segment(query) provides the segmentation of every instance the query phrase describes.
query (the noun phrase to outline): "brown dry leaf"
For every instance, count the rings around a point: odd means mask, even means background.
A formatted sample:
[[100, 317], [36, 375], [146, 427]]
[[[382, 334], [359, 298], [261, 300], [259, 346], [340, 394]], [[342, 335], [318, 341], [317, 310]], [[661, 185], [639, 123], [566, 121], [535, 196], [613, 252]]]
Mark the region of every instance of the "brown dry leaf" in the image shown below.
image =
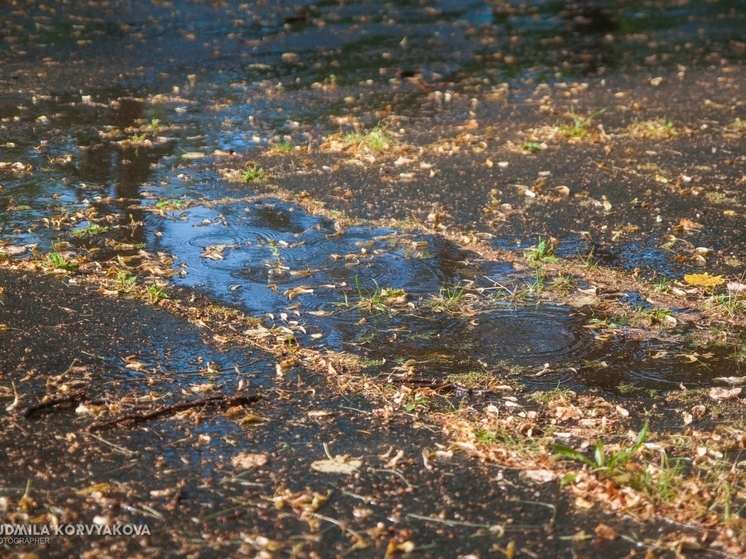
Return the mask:
[[684, 276], [684, 280], [690, 285], [705, 287], [711, 287], [718, 286], [726, 282], [720, 275], [716, 276], [713, 276], [708, 273], [704, 273], [702, 274], [688, 274]]
[[569, 303], [572, 307], [576, 308], [580, 308], [586, 306], [594, 306], [598, 305], [599, 301], [597, 297], [590, 295], [580, 295], [573, 300]]
[[304, 285], [300, 285], [302, 286], [294, 287], [284, 292], [283, 295], [291, 301], [299, 295], [313, 295], [313, 289]]
[[268, 455], [263, 453], [252, 453], [240, 452], [231, 459], [231, 464], [237, 469], [245, 470], [265, 466], [269, 460]]
[[701, 229], [703, 226], [700, 224], [692, 221], [687, 218], [681, 218], [678, 227], [687, 230], [692, 230]]
[[213, 383], [205, 383], [207, 384], [191, 385], [190, 388], [191, 391], [198, 394], [203, 393], [213, 392], [217, 386]]
[[717, 387], [710, 389], [709, 394], [710, 398], [717, 401], [724, 400], [728, 400], [736, 398], [741, 394], [742, 388], [740, 387], [728, 389], [724, 388]]
[[110, 489], [112, 487], [107, 483], [98, 483], [75, 491], [76, 494], [84, 496], [89, 495], [95, 492], [104, 492]]
[[705, 548], [693, 537], [685, 537], [680, 540], [672, 544], [672, 548], [676, 550], [676, 552], [680, 554], [683, 550], [702, 550]]
[[699, 419], [703, 418], [706, 414], [707, 411], [705, 406], [703, 405], [697, 405], [692, 408], [691, 413], [691, 414], [694, 418]]
[[428, 470], [432, 470], [433, 468], [429, 461], [430, 456], [430, 452], [427, 448], [423, 448], [422, 451], [422, 455], [424, 467]]
[[594, 503], [585, 499], [581, 497], [577, 497], [575, 500], [575, 506], [580, 509], [589, 509], [593, 507]]
[[612, 528], [605, 524], [601, 523], [595, 528], [595, 532], [600, 538], [608, 540], [613, 540], [618, 537], [618, 533]]
[[384, 468], [391, 469], [395, 468], [399, 460], [404, 457], [404, 452], [403, 450], [399, 450], [396, 455], [387, 462], [384, 466]]

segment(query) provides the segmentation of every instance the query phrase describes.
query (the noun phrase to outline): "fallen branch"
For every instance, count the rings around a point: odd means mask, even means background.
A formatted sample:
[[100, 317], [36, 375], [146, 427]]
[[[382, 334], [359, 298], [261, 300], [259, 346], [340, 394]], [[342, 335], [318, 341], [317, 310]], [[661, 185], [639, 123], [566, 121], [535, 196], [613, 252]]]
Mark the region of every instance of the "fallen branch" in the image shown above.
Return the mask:
[[26, 408], [21, 411], [21, 415], [27, 418], [36, 413], [64, 404], [80, 403], [89, 399], [85, 391], [81, 390], [62, 395], [50, 397], [38, 404]]
[[100, 399], [91, 399], [87, 394], [85, 390], [80, 390], [66, 394], [54, 396], [49, 396], [40, 403], [26, 408], [21, 411], [21, 415], [27, 418], [39, 412], [53, 408], [63, 404], [72, 404], [86, 402], [90, 405], [95, 405], [114, 404], [132, 409], [150, 409], [150, 406], [141, 404], [133, 404], [128, 402], [124, 402], [108, 398]]
[[193, 408], [212, 406], [229, 407], [254, 403], [262, 397], [256, 394], [251, 396], [237, 396], [229, 397], [223, 396], [206, 398], [166, 405], [147, 413], [137, 413], [127, 414], [106, 422], [91, 424], [88, 428], [89, 432], [101, 430], [110, 428], [124, 422], [130, 421], [137, 423], [150, 420], [168, 414]]

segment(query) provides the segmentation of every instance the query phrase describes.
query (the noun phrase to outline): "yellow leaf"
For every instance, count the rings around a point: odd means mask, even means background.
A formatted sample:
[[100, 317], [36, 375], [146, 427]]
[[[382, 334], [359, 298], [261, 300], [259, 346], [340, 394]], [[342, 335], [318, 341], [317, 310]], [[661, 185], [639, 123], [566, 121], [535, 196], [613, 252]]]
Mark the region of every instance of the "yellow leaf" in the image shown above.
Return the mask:
[[688, 274], [684, 276], [685, 281], [690, 285], [706, 287], [711, 287], [723, 284], [726, 281], [719, 275], [717, 276], [713, 276], [708, 273], [702, 274]]
[[239, 426], [243, 427], [247, 426], [251, 426], [263, 423], [265, 420], [261, 417], [254, 414], [248, 414], [239, 421]]

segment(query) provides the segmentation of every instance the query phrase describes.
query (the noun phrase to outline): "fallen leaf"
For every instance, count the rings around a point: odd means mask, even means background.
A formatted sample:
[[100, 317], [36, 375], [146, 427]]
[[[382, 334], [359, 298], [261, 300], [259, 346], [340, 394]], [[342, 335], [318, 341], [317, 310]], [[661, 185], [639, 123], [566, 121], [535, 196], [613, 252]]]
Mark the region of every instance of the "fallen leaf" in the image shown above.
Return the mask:
[[245, 470], [265, 466], [269, 460], [267, 454], [261, 453], [259, 454], [240, 452], [231, 459], [231, 464], [237, 469]]
[[238, 425], [242, 427], [252, 425], [256, 425], [264, 422], [263, 418], [257, 415], [253, 414], [248, 414], [239, 421]]
[[726, 282], [720, 275], [716, 276], [713, 276], [708, 273], [704, 273], [702, 274], [688, 274], [684, 276], [684, 280], [690, 285], [705, 287], [712, 287], [721, 285]]
[[352, 474], [360, 468], [362, 464], [362, 460], [356, 459], [351, 459], [345, 456], [337, 456], [332, 459], [314, 461], [311, 465], [311, 469], [324, 473], [335, 473]]
[[601, 523], [595, 527], [595, 532], [600, 538], [608, 540], [613, 540], [618, 537], [618, 533], [612, 528], [605, 524]]
[[391, 469], [395, 468], [399, 460], [404, 456], [404, 452], [403, 450], [399, 450], [396, 455], [387, 462], [384, 466], [384, 468]]
[[707, 408], [703, 405], [699, 404], [701, 405], [696, 405], [692, 408], [691, 412], [694, 417], [699, 419], [700, 418], [704, 417], [707, 411]]
[[687, 218], [681, 218], [679, 223], [677, 227], [686, 230], [692, 230], [701, 229], [703, 226], [700, 224], [692, 221]]
[[577, 508], [584, 509], [589, 509], [593, 507], [594, 503], [585, 499], [581, 497], [577, 497], [575, 500], [575, 505]]
[[594, 306], [598, 304], [600, 300], [596, 297], [591, 295], [580, 295], [570, 302], [570, 306], [575, 308], [579, 308], [587, 306]]
[[726, 400], [733, 399], [739, 396], [742, 390], [742, 387], [733, 388], [729, 389], [717, 387], [713, 387], [709, 392], [710, 398], [717, 401], [722, 400]]
[[190, 160], [199, 159], [205, 157], [205, 153], [201, 152], [191, 151], [193, 152], [187, 152], [182, 154], [180, 158]]
[[107, 483], [103, 482], [102, 483], [98, 483], [75, 491], [76, 494], [84, 496], [96, 492], [100, 492], [102, 493], [110, 489], [111, 486]]
[[556, 480], [557, 474], [551, 470], [541, 469], [535, 470], [525, 470], [524, 475], [533, 481], [541, 483], [546, 483]]

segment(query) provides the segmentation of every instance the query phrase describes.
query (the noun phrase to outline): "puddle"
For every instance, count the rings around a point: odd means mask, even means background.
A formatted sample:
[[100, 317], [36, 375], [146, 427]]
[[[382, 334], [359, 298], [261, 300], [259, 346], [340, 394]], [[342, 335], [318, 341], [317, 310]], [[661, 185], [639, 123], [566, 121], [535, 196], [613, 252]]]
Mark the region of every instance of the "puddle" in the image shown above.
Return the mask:
[[[424, 220], [435, 205], [448, 212], [449, 225], [492, 233], [495, 247], [523, 251], [542, 237], [559, 236], [558, 256], [591, 255], [600, 265], [675, 278], [693, 269], [693, 251], [700, 244], [718, 252], [741, 246], [740, 231], [719, 219], [718, 205], [729, 205], [737, 196], [695, 178], [710, 206], [699, 212], [699, 191], [685, 198], [672, 188], [680, 168], [693, 173], [697, 164], [678, 160], [685, 154], [698, 159], [699, 168], [718, 168], [718, 182], [737, 181], [742, 171], [737, 153], [711, 154], [709, 140], [674, 139], [665, 150], [637, 144], [618, 157], [641, 161], [624, 179], [597, 163], [603, 147], [564, 145], [531, 155], [503, 147], [526, 127], [547, 121], [537, 107], [543, 93], [560, 98], [565, 89], [557, 85], [568, 76], [594, 76], [588, 95], [608, 109], [604, 122], [610, 132], [648, 114], [615, 95], [645, 66], [667, 74], [660, 89], [647, 83], [651, 104], [661, 109], [678, 63], [706, 64], [722, 57], [738, 60], [744, 53], [729, 37], [739, 20], [723, 21], [735, 4], [696, 6], [600, 3], [597, 9], [545, 2], [491, 4], [474, 0], [466, 3], [442, 1], [426, 7], [409, 3], [300, 4], [294, 9], [228, 5], [218, 16], [210, 6], [173, 3], [187, 15], [185, 26], [146, 20], [130, 9], [122, 27], [102, 18], [73, 23], [65, 13], [44, 15], [37, 33], [5, 23], [8, 52], [41, 58], [46, 44], [63, 45], [59, 58], [85, 56], [74, 38], [108, 50], [115, 45], [137, 58], [142, 40], [151, 40], [162, 49], [156, 61], [144, 54], [143, 69], [109, 82], [105, 69], [75, 93], [52, 60], [48, 65], [50, 87], [43, 89], [13, 61], [0, 76], [7, 97], [1, 104], [0, 226], [5, 243], [49, 252], [63, 239], [97, 261], [144, 250], [174, 254], [183, 276], [173, 281], [258, 314], [297, 322], [300, 343], [323, 349], [355, 351], [365, 359], [392, 363], [412, 358], [428, 362], [431, 373], [445, 376], [465, 369], [518, 367], [536, 375], [546, 364], [560, 372], [524, 378], [531, 385], [597, 386], [611, 391], [625, 382], [661, 390], [692, 378], [703, 382], [719, 373], [672, 359], [648, 359], [670, 342], [597, 341], [585, 326], [589, 317], [568, 308], [547, 306], [510, 308], [486, 301], [473, 316], [459, 317], [428, 311], [428, 304], [445, 290], [518, 276], [508, 264], [482, 262], [437, 235], [404, 233], [393, 228], [359, 226], [337, 231], [334, 222], [272, 198], [205, 206], [201, 200], [253, 196], [261, 190], [224, 184], [215, 170], [229, 155], [197, 160], [218, 150], [252, 155], [284, 140], [293, 148], [317, 145], [323, 135], [386, 122], [413, 168], [387, 162], [385, 154], [372, 156], [381, 169], [319, 171], [307, 157], [332, 170], [348, 155], [313, 152], [288, 161], [277, 155], [275, 180], [285, 188], [328, 199], [334, 187], [350, 188], [351, 200], [332, 200], [355, 217]], [[441, 159], [403, 144], [438, 142], [443, 131], [477, 122], [459, 133], [465, 148]], [[402, 305], [372, 314], [356, 305], [382, 289], [403, 290]], [[571, 197], [550, 204], [541, 199], [544, 182], [570, 184]], [[684, 36], [694, 41], [688, 52], [670, 48]], [[487, 95], [503, 83], [507, 97], [490, 102]], [[680, 231], [675, 228], [682, 217], [703, 227]], [[704, 38], [691, 30], [693, 20], [713, 31]], [[108, 228], [98, 236], [85, 233], [95, 224]], [[488, 208], [511, 207], [494, 220]], [[558, 105], [550, 107], [551, 119], [564, 118]], [[724, 253], [717, 265], [737, 267]], [[435, 91], [451, 95], [453, 102], [438, 101]], [[540, 194], [534, 202], [525, 193], [528, 187]], [[687, 245], [686, 259], [674, 251]]]

